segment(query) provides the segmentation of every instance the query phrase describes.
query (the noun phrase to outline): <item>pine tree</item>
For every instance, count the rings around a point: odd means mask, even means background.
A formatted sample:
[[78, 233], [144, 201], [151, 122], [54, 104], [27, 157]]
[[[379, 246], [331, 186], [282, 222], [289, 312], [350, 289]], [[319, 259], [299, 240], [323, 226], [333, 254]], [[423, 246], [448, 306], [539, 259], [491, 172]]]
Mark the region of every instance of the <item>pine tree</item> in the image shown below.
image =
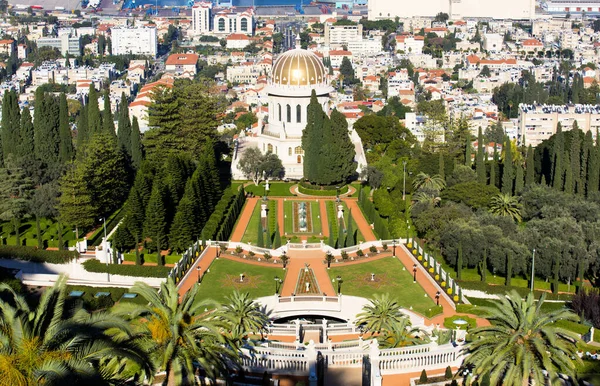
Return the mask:
[[563, 163], [564, 147], [564, 137], [561, 126], [560, 121], [557, 126], [557, 131], [555, 135], [553, 148], [552, 187], [557, 190], [562, 190], [564, 183], [563, 177], [564, 169]]
[[77, 133], [76, 144], [78, 149], [82, 149], [84, 145], [90, 137], [89, 133], [88, 120], [88, 106], [84, 105], [81, 109], [79, 115], [77, 123]]
[[352, 214], [350, 209], [348, 213], [348, 218], [346, 230], [346, 234], [345, 247], [350, 247], [355, 245], [354, 232], [353, 227]]
[[71, 130], [69, 124], [68, 111], [68, 107], [66, 97], [64, 93], [61, 92], [59, 102], [59, 137], [60, 141], [59, 148], [59, 158], [60, 162], [64, 164], [69, 161], [73, 158], [73, 146], [72, 141]]
[[529, 145], [527, 153], [526, 166], [526, 171], [525, 186], [529, 187], [535, 183], [535, 176], [534, 157], [534, 153], [533, 149], [531, 145]]
[[184, 195], [179, 202], [170, 232], [169, 237], [171, 248], [178, 252], [181, 252], [187, 249], [192, 243], [194, 239], [194, 205], [190, 197]]
[[[136, 264], [141, 264], [141, 260], [139, 252], [139, 244], [142, 239], [146, 208], [138, 187], [134, 182], [134, 185], [130, 191], [127, 201], [126, 212], [125, 210], [126, 216], [124, 220], [123, 226], [127, 228], [129, 232], [133, 237], [135, 241], [136, 259]], [[136, 183], [139, 178], [144, 178], [140, 173], [136, 178]]]
[[599, 192], [598, 191], [600, 183], [600, 139], [598, 131], [597, 133], [596, 142], [595, 146], [591, 148], [590, 152], [590, 156], [588, 157], [587, 180], [587, 192], [588, 196], [593, 193]]
[[303, 168], [304, 178], [311, 182], [318, 182], [322, 168], [320, 161], [320, 156], [323, 143], [323, 137], [322, 132], [324, 123], [327, 118], [316, 96], [314, 88], [311, 94], [311, 99], [307, 109], [307, 124], [302, 134], [302, 147], [304, 151]]
[[131, 133], [131, 155], [132, 165], [135, 170], [138, 170], [142, 162], [143, 158], [143, 152], [141, 140], [141, 134], [139, 128], [137, 117], [134, 117], [132, 122]]
[[344, 227], [343, 218], [340, 218], [338, 222], [338, 231], [337, 248], [339, 249], [344, 248], [345, 244], [345, 239], [346, 239], [344, 231]]
[[104, 104], [102, 116], [102, 125], [103, 123], [102, 129], [106, 132], [112, 135], [117, 134], [115, 133], [114, 118], [111, 110], [110, 95], [107, 89], [104, 94], [103, 99]]
[[581, 173], [581, 143], [580, 130], [572, 130], [570, 155], [570, 171], [566, 172], [572, 174], [571, 178], [573, 179], [573, 193], [583, 194], [584, 193], [583, 189], [581, 185], [580, 177]]
[[512, 155], [512, 148], [510, 138], [506, 137], [504, 148], [503, 172], [502, 179], [502, 193], [510, 195], [514, 194], [513, 193], [513, 181], [514, 177]]
[[574, 193], [574, 180], [573, 176], [571, 172], [572, 171], [571, 166], [571, 158], [569, 152], [565, 151], [563, 156], [564, 164], [563, 170], [562, 174], [564, 175], [564, 192], [569, 193]]
[[19, 134], [20, 128], [20, 110], [16, 93], [14, 90], [10, 90], [4, 93], [2, 104], [1, 138], [2, 148], [2, 152], [4, 159], [5, 164], [10, 154], [16, 154], [20, 143], [20, 138]]
[[472, 151], [471, 146], [472, 148], [470, 134], [467, 133], [466, 137], [465, 150], [465, 165], [469, 167], [473, 166], [472, 165]]
[[98, 94], [95, 88], [93, 83], [89, 86], [88, 103], [88, 121], [87, 119], [89, 136], [91, 137], [92, 135], [101, 131], [103, 126], [99, 109], [98, 98]]
[[516, 166], [515, 183], [515, 193], [516, 195], [520, 195], [523, 191], [524, 187], [524, 173], [522, 164], [519, 161]]
[[445, 180], [445, 168], [444, 157], [442, 152], [439, 152], [439, 160], [438, 173], [443, 180]]
[[79, 239], [79, 230], [83, 230], [87, 229], [93, 225], [97, 219], [95, 213], [97, 212], [97, 208], [90, 193], [83, 165], [71, 163], [67, 167], [67, 171], [59, 181], [60, 190], [61, 194], [59, 199], [58, 208], [60, 221], [76, 228], [76, 239]]
[[593, 147], [593, 141], [592, 134], [589, 129], [585, 134], [582, 146], [581, 167], [581, 171], [580, 178], [582, 189], [581, 194], [587, 194], [587, 190], [588, 180], [587, 181], [588, 174], [587, 170], [588, 168], [590, 155], [592, 151]]
[[168, 240], [167, 236], [168, 228], [166, 206], [166, 195], [164, 187], [160, 179], [156, 178], [154, 182], [151, 196], [146, 209], [144, 228], [144, 237], [152, 240], [151, 247], [152, 249], [157, 248], [157, 259], [159, 262], [163, 258], [158, 258], [162, 249], [168, 247]]
[[487, 180], [485, 164], [484, 151], [483, 136], [481, 127], [479, 127], [478, 134], [478, 143], [476, 159], [476, 167], [477, 179], [480, 184], [486, 184]]
[[119, 145], [122, 147], [130, 159], [132, 156], [132, 130], [127, 101], [125, 94], [123, 92], [119, 106], [118, 117], [118, 131], [117, 133]]

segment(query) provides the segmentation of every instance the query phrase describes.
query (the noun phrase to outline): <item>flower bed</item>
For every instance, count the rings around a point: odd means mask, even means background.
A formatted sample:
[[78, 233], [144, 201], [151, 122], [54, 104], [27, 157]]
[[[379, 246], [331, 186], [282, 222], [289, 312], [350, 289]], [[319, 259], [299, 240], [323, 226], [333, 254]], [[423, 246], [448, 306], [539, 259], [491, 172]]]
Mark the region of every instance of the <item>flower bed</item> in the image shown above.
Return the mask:
[[[296, 286], [295, 295], [321, 295], [317, 280], [312, 269], [310, 268], [304, 268], [300, 270]], [[305, 283], [309, 283], [309, 289], [307, 292]]]

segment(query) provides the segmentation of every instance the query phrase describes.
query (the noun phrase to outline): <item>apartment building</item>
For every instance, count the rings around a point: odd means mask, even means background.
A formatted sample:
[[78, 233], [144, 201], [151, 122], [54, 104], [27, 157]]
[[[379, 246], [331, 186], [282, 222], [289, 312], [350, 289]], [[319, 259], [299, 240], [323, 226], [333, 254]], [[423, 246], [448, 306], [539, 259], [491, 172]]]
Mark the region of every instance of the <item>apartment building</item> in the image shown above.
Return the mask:
[[324, 42], [326, 46], [337, 45], [346, 45], [351, 42], [356, 42], [362, 40], [362, 24], [359, 23], [354, 25], [335, 25], [335, 23], [326, 22], [324, 30]]
[[157, 32], [156, 28], [150, 27], [146, 27], [128, 28], [123, 27], [119, 28], [114, 28], [111, 30], [112, 44], [112, 49], [113, 55], [124, 55], [129, 54], [150, 56], [154, 58], [157, 52]]

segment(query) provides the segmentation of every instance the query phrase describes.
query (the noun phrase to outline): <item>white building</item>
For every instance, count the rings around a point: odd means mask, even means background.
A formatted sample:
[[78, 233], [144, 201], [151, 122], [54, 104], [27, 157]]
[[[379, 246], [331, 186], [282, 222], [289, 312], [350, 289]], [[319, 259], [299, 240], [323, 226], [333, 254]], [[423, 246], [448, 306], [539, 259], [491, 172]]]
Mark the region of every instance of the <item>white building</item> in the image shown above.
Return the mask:
[[80, 56], [80, 38], [77, 36], [72, 36], [65, 34], [59, 37], [42, 37], [37, 40], [37, 47], [50, 47], [55, 48], [59, 50], [63, 56], [68, 53], [71, 55], [76, 56]]
[[592, 14], [596, 14], [600, 13], [600, 1], [596, 0], [548, 0], [541, 5], [545, 11], [550, 13], [561, 14], [580, 14], [584, 12], [589, 15]]
[[229, 9], [225, 9], [215, 14], [213, 21], [213, 33], [229, 35], [230, 34], [240, 34], [253, 35], [253, 13], [251, 9], [243, 12], [236, 12]]
[[362, 40], [362, 24], [358, 23], [353, 25], [335, 25], [334, 23], [326, 22], [324, 30], [324, 42], [326, 46], [335, 45], [345, 45], [351, 42], [356, 42]]
[[502, 50], [503, 44], [504, 39], [502, 35], [495, 33], [486, 33], [484, 35], [483, 44], [484, 50], [491, 52], [498, 52]]
[[451, 19], [456, 20], [471, 17], [491, 18], [500, 19], [533, 19], [535, 16], [535, 0], [507, 0], [503, 1], [491, 0], [434, 0], [408, 1], [369, 0], [368, 9], [368, 16], [370, 20], [383, 19], [392, 19], [397, 16], [401, 18], [406, 18], [422, 16], [433, 17], [440, 12], [447, 13]]
[[[319, 57], [309, 51], [296, 48], [280, 55], [273, 67], [272, 75], [266, 90], [268, 97], [268, 123], [258, 128], [250, 135], [241, 137], [239, 151], [243, 153], [244, 149], [255, 147], [259, 148], [263, 153], [272, 152], [280, 158], [285, 169], [285, 178], [298, 179], [303, 178], [304, 151], [302, 147], [302, 134], [307, 122], [307, 108], [310, 102], [312, 91], [315, 91], [318, 100], [326, 113], [330, 114], [330, 94], [335, 90], [330, 86], [326, 68]], [[355, 145], [357, 153], [355, 158], [359, 170], [367, 164], [360, 139], [353, 129], [349, 129], [349, 135]], [[237, 166], [242, 154], [236, 154], [232, 166], [232, 173], [234, 178], [239, 179], [245, 178]]]
[[144, 27], [128, 28], [123, 27], [119, 28], [114, 28], [111, 30], [112, 44], [112, 49], [113, 55], [124, 55], [128, 54], [141, 55], [147, 55], [152, 57], [156, 57], [157, 49], [157, 35], [156, 28], [150, 27]]
[[382, 42], [381, 39], [362, 39], [357, 41], [349, 42], [347, 44], [348, 51], [352, 52], [353, 56], [371, 56], [380, 54], [383, 50]]
[[195, 4], [192, 8], [192, 31], [196, 34], [205, 34], [209, 33], [212, 29], [212, 20], [211, 16], [212, 6], [212, 2], [201, 2]]

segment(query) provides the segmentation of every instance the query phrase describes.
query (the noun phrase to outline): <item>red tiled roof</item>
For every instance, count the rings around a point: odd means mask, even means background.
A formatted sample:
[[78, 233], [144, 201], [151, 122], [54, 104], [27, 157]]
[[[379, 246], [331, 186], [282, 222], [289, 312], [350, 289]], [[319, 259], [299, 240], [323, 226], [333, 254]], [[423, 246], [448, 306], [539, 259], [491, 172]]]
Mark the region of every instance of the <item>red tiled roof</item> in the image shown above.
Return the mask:
[[196, 54], [173, 54], [168, 57], [168, 58], [166, 62], [166, 65], [193, 65], [197, 63], [198, 61], [199, 56]]

